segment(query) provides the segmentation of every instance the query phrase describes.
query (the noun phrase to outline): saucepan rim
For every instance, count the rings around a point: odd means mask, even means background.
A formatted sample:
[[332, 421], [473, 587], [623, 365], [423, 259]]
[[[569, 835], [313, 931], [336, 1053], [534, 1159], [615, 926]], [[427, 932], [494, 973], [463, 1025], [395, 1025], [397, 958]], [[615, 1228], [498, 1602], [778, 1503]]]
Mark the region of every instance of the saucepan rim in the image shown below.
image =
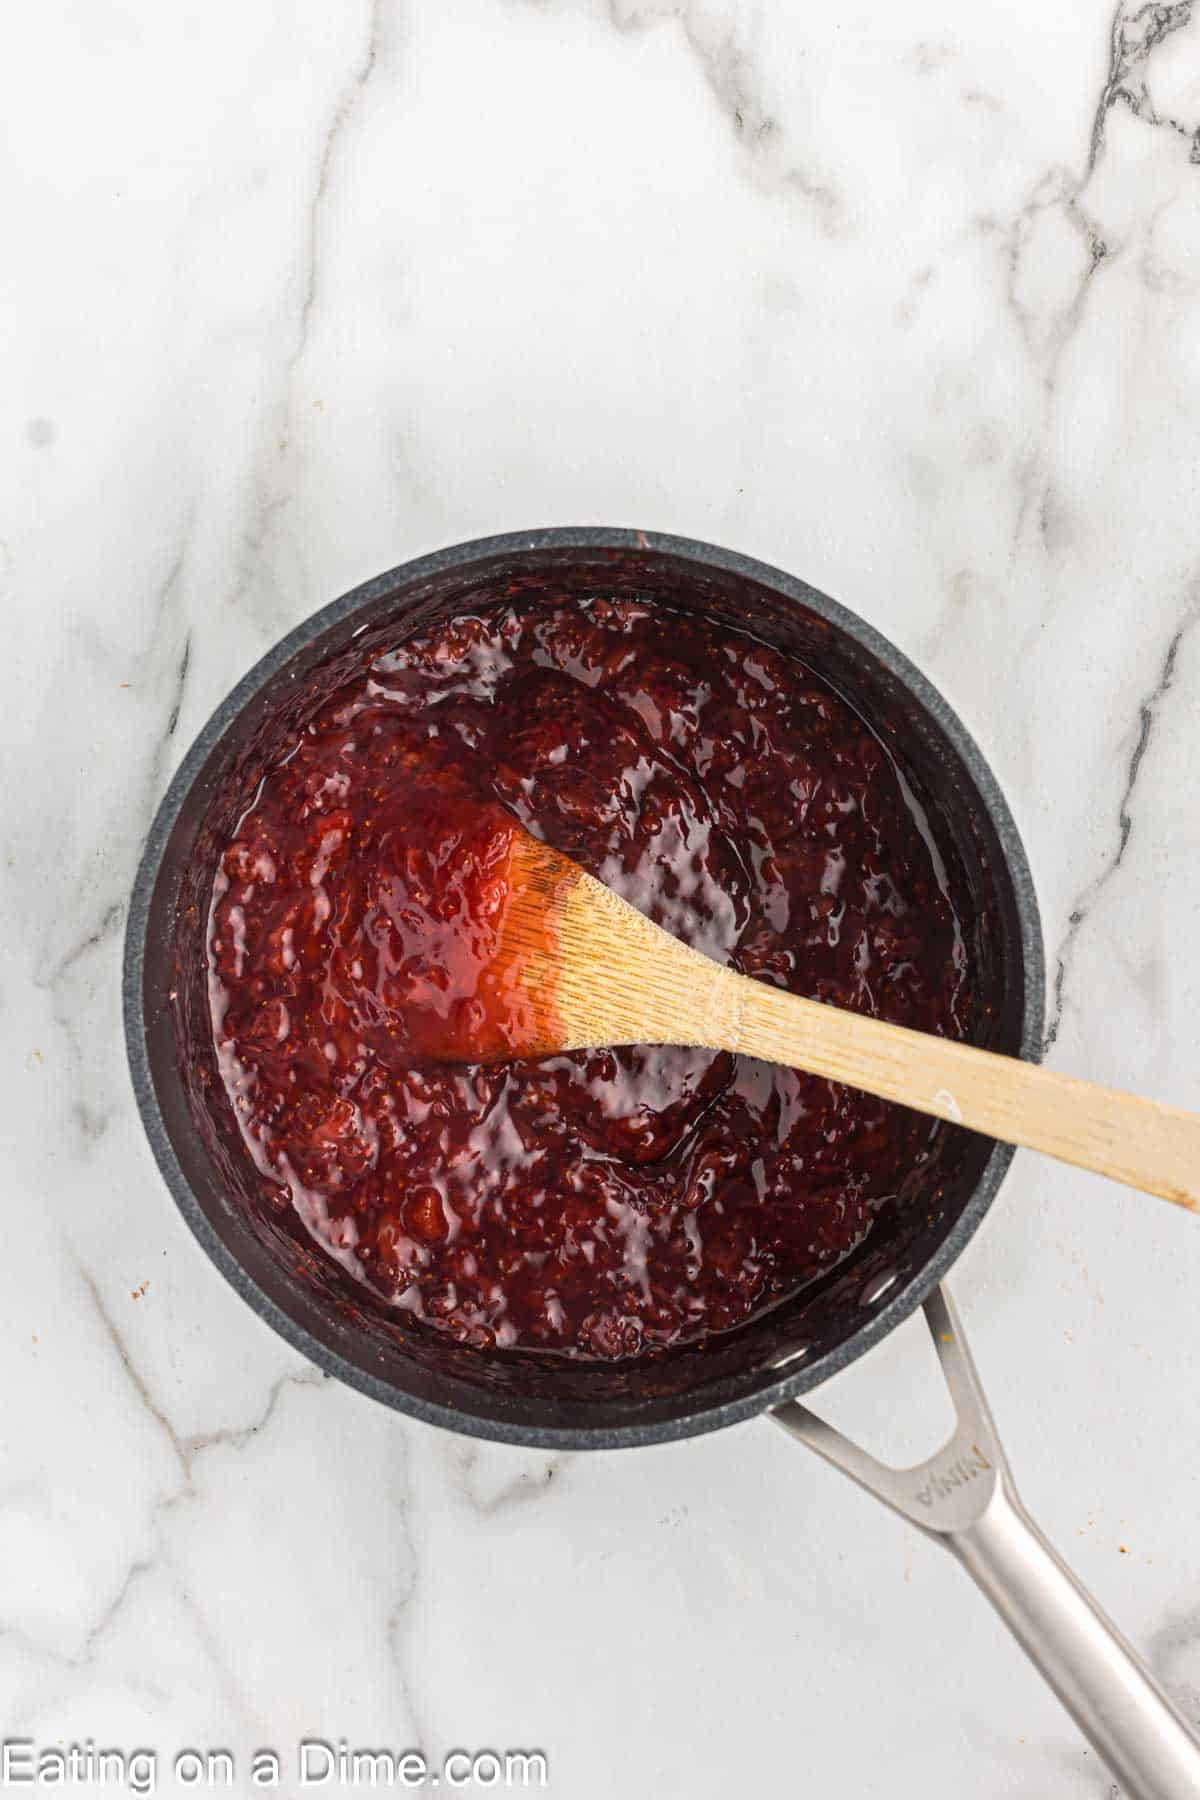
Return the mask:
[[477, 1416], [411, 1394], [323, 1344], [267, 1294], [216, 1232], [176, 1155], [159, 1106], [149, 1051], [143, 1002], [146, 940], [163, 854], [189, 792], [216, 745], [270, 679], [320, 635], [387, 595], [447, 571], [518, 553], [546, 551], [643, 551], [746, 579], [807, 608], [860, 646], [912, 694], [934, 721], [971, 777], [1000, 845], [1017, 912], [1024, 976], [1021, 1056], [1036, 1061], [1042, 1053], [1045, 970], [1039, 911], [1026, 852], [1013, 816], [987, 760], [953, 709], [917, 666], [875, 627], [799, 578], [738, 552], [696, 540], [639, 529], [557, 527], [485, 537], [449, 546], [376, 575], [307, 617], [258, 660], [214, 710], [179, 765], [157, 809], [142, 851], [128, 914], [123, 967], [123, 1011], [127, 1052], [139, 1114], [159, 1169], [190, 1231], [232, 1287], [273, 1329], [320, 1368], [393, 1409], [460, 1434], [513, 1444], [570, 1449], [612, 1448], [667, 1442], [746, 1420], [821, 1384], [874, 1346], [918, 1307], [957, 1259], [983, 1219], [1013, 1158], [1013, 1148], [996, 1142], [961, 1214], [925, 1262], [842, 1342], [811, 1362], [805, 1359], [747, 1395], [706, 1405], [699, 1389], [694, 1405], [671, 1418], [617, 1426], [559, 1428]]

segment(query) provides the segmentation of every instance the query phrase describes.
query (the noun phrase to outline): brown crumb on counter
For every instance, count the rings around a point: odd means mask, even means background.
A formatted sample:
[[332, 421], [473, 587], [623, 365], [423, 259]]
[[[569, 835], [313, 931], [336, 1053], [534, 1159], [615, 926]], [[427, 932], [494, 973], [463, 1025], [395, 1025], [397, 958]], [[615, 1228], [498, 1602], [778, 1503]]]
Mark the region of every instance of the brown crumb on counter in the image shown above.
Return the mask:
[[149, 1285], [149, 1279], [143, 1281], [140, 1287], [131, 1290], [131, 1298], [136, 1301], [145, 1296], [147, 1290]]

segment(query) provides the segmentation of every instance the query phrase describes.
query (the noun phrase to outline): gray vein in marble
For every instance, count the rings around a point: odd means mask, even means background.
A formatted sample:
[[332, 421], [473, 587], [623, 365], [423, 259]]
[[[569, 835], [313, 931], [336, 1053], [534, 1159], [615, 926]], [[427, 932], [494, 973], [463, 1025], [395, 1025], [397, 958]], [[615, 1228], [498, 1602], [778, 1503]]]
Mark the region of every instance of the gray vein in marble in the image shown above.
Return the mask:
[[408, 1561], [406, 1577], [399, 1586], [385, 1619], [385, 1640], [416, 1747], [427, 1750], [436, 1740], [415, 1697], [413, 1676], [408, 1664], [408, 1649], [414, 1623], [414, 1601], [417, 1595], [421, 1571], [412, 1529], [410, 1445], [407, 1433], [399, 1438], [403, 1463], [403, 1483], [396, 1500], [400, 1526], [399, 1535], [406, 1549]]
[[[222, 1446], [239, 1452], [259, 1437], [277, 1414], [284, 1390], [323, 1387], [329, 1378], [313, 1366], [305, 1365], [299, 1370], [277, 1377], [270, 1387], [260, 1415], [245, 1426], [224, 1427], [180, 1438], [171, 1432], [187, 1474], [183, 1488], [159, 1501], [152, 1510], [160, 1523], [182, 1503], [196, 1497], [194, 1474], [196, 1462], [205, 1451]], [[269, 1735], [269, 1722], [259, 1717], [225, 1659], [219, 1641], [199, 1596], [192, 1592], [186, 1581], [175, 1579], [175, 1589], [178, 1600], [192, 1620], [198, 1642], [225, 1694], [230, 1715], [238, 1717], [245, 1732], [262, 1737]]]
[[1167, 1692], [1192, 1723], [1200, 1727], [1200, 1605], [1168, 1616], [1150, 1638], [1147, 1647], [1147, 1657], [1151, 1667]]
[[767, 108], [761, 92], [761, 78], [747, 50], [738, 41], [736, 29], [702, 17], [693, 0], [667, 0], [666, 4], [623, 4], [623, 0], [605, 0], [610, 21], [622, 33], [649, 30], [666, 19], [677, 21], [686, 43], [700, 65], [708, 87], [750, 157], [752, 167], [768, 188], [795, 194], [813, 211], [824, 235], [836, 238], [843, 227], [844, 200], [827, 178], [819, 177], [789, 154], [781, 124]]
[[1022, 256], [1039, 213], [1059, 208], [1080, 239], [1086, 254], [1087, 265], [1072, 296], [1048, 329], [1049, 368], [1045, 381], [1047, 392], [1052, 393], [1056, 384], [1058, 365], [1065, 344], [1081, 320], [1090, 282], [1100, 266], [1114, 251], [1081, 201], [1083, 184], [1073, 185], [1064, 171], [1059, 170], [1042, 177], [1012, 226], [1008, 250], [1008, 303], [1017, 321], [1027, 348], [1037, 351], [1037, 319], [1019, 300], [1016, 291]]
[[185, 631], [183, 646], [176, 668], [172, 703], [160, 751], [165, 752], [166, 746], [174, 736], [177, 729], [182, 708], [185, 685], [190, 665], [192, 639], [191, 628]]
[[185, 1481], [190, 1483], [191, 1473], [187, 1454], [169, 1419], [153, 1397], [101, 1295], [100, 1291], [90, 1271], [80, 1265], [78, 1272], [104, 1330], [125, 1374], [141, 1405], [167, 1440], [178, 1462]]
[[1108, 117], [1118, 100], [1143, 122], [1172, 129], [1191, 139], [1191, 162], [1200, 162], [1200, 129], [1187, 127], [1174, 119], [1157, 113], [1152, 104], [1144, 78], [1136, 88], [1130, 87], [1131, 77], [1143, 71], [1154, 49], [1168, 37], [1191, 22], [1194, 0], [1177, 0], [1172, 4], [1161, 4], [1154, 0], [1127, 14], [1122, 1], [1118, 0], [1111, 24], [1109, 61], [1106, 79], [1094, 114], [1085, 179], [1093, 173], [1105, 150]]
[[1178, 297], [1190, 297], [1200, 290], [1200, 283], [1173, 267], [1169, 261], [1161, 255], [1156, 242], [1157, 230], [1161, 219], [1169, 210], [1169, 203], [1165, 201], [1152, 210], [1147, 222], [1139, 265], [1139, 276], [1148, 292]]
[[222, 1648], [198, 1599], [184, 1580], [175, 1580], [176, 1598], [191, 1619], [196, 1638], [224, 1694], [229, 1715], [225, 1723], [227, 1735], [232, 1735], [230, 1728], [235, 1716], [246, 1734], [265, 1737], [270, 1729], [268, 1723], [259, 1717], [225, 1659]]
[[114, 901], [106, 906], [98, 920], [64, 951], [52, 968], [40, 979], [35, 977], [35, 985], [49, 987], [92, 951], [101, 947], [117, 935], [126, 911], [122, 902]]
[[[151, 1560], [139, 1558], [129, 1565], [113, 1594], [87, 1632], [77, 1653], [62, 1652], [36, 1640], [17, 1626], [0, 1624], [0, 1645], [7, 1644], [39, 1664], [66, 1674], [76, 1674], [93, 1668], [96, 1664], [105, 1639], [118, 1621], [131, 1594], [145, 1576], [153, 1571], [155, 1565]], [[5, 1723], [10, 1733], [27, 1729], [38, 1716], [46, 1712], [51, 1699], [43, 1693], [21, 1711], [9, 1713]], [[161, 1702], [165, 1697], [164, 1689], [149, 1677], [126, 1674], [124, 1679], [129, 1688], [149, 1700]]]
[[[1191, 21], [1193, 0], [1178, 0], [1173, 4], [1145, 4], [1130, 13], [1119, 0], [1111, 22], [1108, 62], [1104, 81], [1096, 104], [1083, 171], [1077, 176], [1064, 169], [1051, 170], [1039, 180], [1028, 201], [1007, 230], [1007, 301], [1027, 348], [1042, 362], [1043, 414], [1035, 450], [1017, 466], [1018, 508], [1012, 536], [1012, 554], [1016, 556], [1041, 483], [1044, 447], [1049, 435], [1061, 361], [1084, 317], [1095, 276], [1120, 250], [1086, 204], [1084, 198], [1106, 150], [1108, 118], [1118, 101], [1149, 125], [1167, 124], [1192, 140], [1192, 162], [1200, 161], [1200, 131], [1156, 114], [1143, 77], [1137, 89], [1130, 85], [1135, 74], [1143, 74], [1155, 49]], [[1054, 316], [1041, 322], [1043, 345], [1037, 345], [1037, 321], [1021, 303], [1017, 291], [1022, 259], [1039, 212], [1057, 208], [1081, 241], [1086, 259], [1073, 291]], [[1058, 547], [1058, 514], [1052, 489], [1046, 484], [1035, 507], [1040, 541], [1049, 552]], [[996, 229], [995, 220], [980, 221], [984, 229]]]
[[1133, 747], [1127, 764], [1124, 786], [1117, 808], [1117, 837], [1100, 871], [1079, 894], [1069, 915], [1066, 934], [1055, 958], [1051, 1014], [1043, 1042], [1043, 1051], [1048, 1051], [1056, 1041], [1064, 1015], [1067, 985], [1077, 940], [1096, 903], [1122, 865], [1134, 828], [1134, 798], [1141, 770], [1164, 704], [1174, 682], [1180, 649], [1186, 637], [1200, 618], [1200, 602], [1194, 600], [1171, 636], [1152, 687], [1139, 702]]
[[495, 1493], [485, 1498], [476, 1493], [471, 1477], [480, 1460], [480, 1453], [471, 1445], [458, 1450], [454, 1459], [457, 1475], [456, 1486], [472, 1510], [481, 1517], [490, 1517], [526, 1505], [547, 1495], [571, 1459], [559, 1454], [548, 1456], [536, 1476], [523, 1470]]
[[56, 1650], [34, 1638], [18, 1625], [10, 1622], [0, 1622], [0, 1646], [9, 1646], [22, 1655], [30, 1657], [41, 1663], [47, 1663], [65, 1669], [73, 1669], [80, 1666], [80, 1659]]
[[339, 140], [376, 67], [383, 0], [369, 0], [366, 43], [362, 58], [340, 91], [327, 129], [318, 163], [316, 186], [309, 203], [305, 283], [300, 311], [296, 346], [286, 366], [285, 381], [288, 387], [307, 346], [309, 326], [317, 289], [320, 221]]
[[239, 1450], [260, 1434], [273, 1419], [285, 1391], [294, 1388], [320, 1388], [331, 1379], [326, 1373], [314, 1366], [307, 1366], [280, 1376], [270, 1386], [264, 1406], [258, 1417], [245, 1426], [222, 1427], [188, 1436], [179, 1442], [190, 1475], [197, 1458], [207, 1450], [222, 1446]]
[[[414, 1605], [421, 1579], [421, 1566], [412, 1531], [409, 1467], [410, 1445], [406, 1436], [402, 1440], [405, 1465], [404, 1484], [396, 1502], [408, 1556], [407, 1579], [400, 1585], [385, 1622], [386, 1641], [416, 1745], [427, 1748], [437, 1740], [415, 1691], [414, 1675], [409, 1665], [408, 1644], [414, 1625]], [[447, 1465], [455, 1477], [455, 1487], [472, 1511], [481, 1518], [490, 1518], [546, 1495], [568, 1458], [553, 1456], [547, 1458], [536, 1479], [523, 1472], [486, 1500], [475, 1493], [470, 1476], [480, 1460], [480, 1452], [470, 1445], [454, 1448]]]
[[76, 1661], [76, 1666], [89, 1666], [94, 1660], [99, 1646], [120, 1615], [131, 1593], [142, 1578], [152, 1572], [155, 1565], [150, 1559], [137, 1559], [129, 1567], [119, 1587], [96, 1621], [87, 1631], [81, 1655]]
[[293, 388], [297, 371], [307, 351], [312, 314], [318, 293], [321, 223], [337, 152], [347, 126], [377, 66], [384, 0], [368, 0], [366, 40], [361, 56], [338, 92], [321, 141], [316, 167], [316, 178], [306, 211], [306, 232], [295, 342], [283, 366], [274, 425], [268, 436], [274, 448], [257, 462], [255, 477], [256, 494], [251, 526], [245, 534], [232, 600], [236, 605], [251, 592], [272, 524], [288, 502], [288, 488], [276, 480], [290, 449]]
[[[1116, 254], [1082, 200], [1087, 178], [1077, 183], [1064, 171], [1056, 170], [1043, 177], [1006, 233], [1006, 302], [1031, 356], [1042, 362], [1042, 414], [1034, 450], [1017, 465], [1018, 505], [1012, 536], [1012, 556], [1017, 556], [1031, 511], [1036, 507], [1039, 539], [1050, 552], [1056, 547], [1053, 487], [1040, 481], [1044, 447], [1050, 432], [1062, 358], [1084, 317], [1096, 273]], [[1018, 290], [1023, 255], [1028, 247], [1040, 213], [1058, 209], [1082, 243], [1086, 260], [1070, 297], [1049, 320], [1038, 320], [1021, 301]], [[1043, 343], [1038, 343], [1040, 323]]]
[[[99, 991], [90, 962], [117, 938], [124, 921], [133, 869], [165, 780], [170, 748], [180, 721], [191, 657], [191, 628], [182, 624], [182, 590], [194, 515], [184, 517], [178, 548], [157, 589], [149, 638], [131, 673], [131, 688], [152, 697], [160, 693], [167, 668], [173, 671], [160, 726], [151, 733], [150, 747], [133, 798], [120, 796], [120, 822], [97, 834], [81, 857], [72, 899], [53, 913], [33, 974], [33, 986], [48, 993], [53, 1021], [63, 1036], [80, 1088], [69, 1110], [85, 1149], [101, 1138], [118, 1108], [113, 1086], [119, 1080], [124, 1094], [123, 1070], [114, 1070], [106, 1045], [102, 1064], [97, 1052], [86, 1046], [79, 1027]], [[60, 948], [55, 939], [74, 923], [74, 933]]]
[[181, 1437], [151, 1392], [89, 1271], [79, 1265], [79, 1273], [122, 1368], [140, 1403], [166, 1438], [183, 1474], [185, 1487], [170, 1498], [172, 1503], [191, 1494], [195, 1461], [207, 1450], [221, 1445], [238, 1451], [259, 1434], [275, 1416], [283, 1391], [290, 1388], [323, 1386], [329, 1378], [320, 1370], [310, 1365], [281, 1375], [271, 1384], [261, 1414], [246, 1425], [222, 1427]]
[[[150, 1514], [161, 1522], [180, 1502], [195, 1497], [194, 1473], [197, 1461], [206, 1451], [221, 1445], [238, 1451], [261, 1433], [275, 1417], [284, 1389], [322, 1386], [327, 1378], [310, 1365], [279, 1377], [271, 1384], [262, 1411], [247, 1425], [225, 1427], [181, 1437], [151, 1391], [89, 1271], [79, 1265], [78, 1272], [126, 1378], [139, 1403], [169, 1444], [182, 1476], [181, 1485], [152, 1504]], [[26, 1656], [63, 1671], [76, 1672], [93, 1667], [103, 1644], [131, 1596], [145, 1578], [161, 1570], [162, 1558], [139, 1555], [127, 1566], [118, 1586], [88, 1628], [77, 1653], [64, 1653], [37, 1641], [14, 1622], [0, 1623], [0, 1644], [10, 1643]], [[229, 1670], [209, 1622], [185, 1583], [172, 1577], [177, 1599], [192, 1618], [197, 1638], [220, 1683], [230, 1707], [250, 1729], [261, 1727]], [[159, 1702], [166, 1697], [151, 1681], [123, 1678], [129, 1685]], [[43, 1694], [29, 1711], [32, 1718], [45, 1711], [47, 1700]], [[25, 1722], [9, 1719], [10, 1726]]]
[[171, 743], [178, 728], [191, 659], [192, 627], [185, 622], [183, 605], [184, 583], [195, 520], [194, 502], [182, 520], [178, 548], [160, 583], [153, 607], [154, 622], [147, 647], [138, 660], [136, 684], [157, 693], [168, 669], [172, 672], [163, 725], [153, 738], [138, 814], [139, 850], [164, 785]]

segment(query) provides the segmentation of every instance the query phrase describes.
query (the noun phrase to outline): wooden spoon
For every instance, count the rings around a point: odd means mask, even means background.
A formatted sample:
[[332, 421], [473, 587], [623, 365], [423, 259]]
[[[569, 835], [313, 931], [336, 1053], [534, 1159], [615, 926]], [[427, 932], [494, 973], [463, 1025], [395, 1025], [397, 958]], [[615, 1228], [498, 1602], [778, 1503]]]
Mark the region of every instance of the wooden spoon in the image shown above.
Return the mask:
[[492, 919], [486, 986], [493, 997], [507, 997], [508, 1028], [490, 1044], [490, 1054], [533, 1056], [573, 1049], [639, 1043], [711, 1047], [796, 1067], [1008, 1142], [1039, 1150], [1200, 1212], [1200, 1115], [1085, 1082], [1036, 1065], [801, 998], [732, 972], [679, 942], [578, 866], [518, 828], [513, 832], [504, 902]]

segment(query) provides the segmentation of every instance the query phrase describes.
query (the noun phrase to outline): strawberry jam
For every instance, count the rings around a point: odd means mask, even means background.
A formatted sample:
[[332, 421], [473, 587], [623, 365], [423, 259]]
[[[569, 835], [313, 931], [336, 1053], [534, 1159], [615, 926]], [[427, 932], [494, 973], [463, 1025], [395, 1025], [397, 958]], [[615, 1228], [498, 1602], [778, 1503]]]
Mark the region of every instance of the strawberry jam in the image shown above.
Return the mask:
[[805, 665], [726, 625], [630, 600], [532, 599], [454, 619], [368, 658], [269, 767], [219, 864], [209, 930], [212, 1017], [220, 1068], [268, 1208], [294, 1209], [313, 1238], [377, 1298], [470, 1345], [625, 1358], [729, 1329], [833, 1267], [863, 1239], [880, 1208], [928, 1190], [948, 1127], [834, 1083], [723, 1053], [650, 1046], [504, 1061], [525, 1027], [520, 980], [487, 976], [505, 905], [513, 822], [570, 856], [671, 932], [723, 964], [781, 988], [928, 1031], [964, 1037], [973, 1023], [970, 971], [944, 862], [929, 821], [877, 735]]

